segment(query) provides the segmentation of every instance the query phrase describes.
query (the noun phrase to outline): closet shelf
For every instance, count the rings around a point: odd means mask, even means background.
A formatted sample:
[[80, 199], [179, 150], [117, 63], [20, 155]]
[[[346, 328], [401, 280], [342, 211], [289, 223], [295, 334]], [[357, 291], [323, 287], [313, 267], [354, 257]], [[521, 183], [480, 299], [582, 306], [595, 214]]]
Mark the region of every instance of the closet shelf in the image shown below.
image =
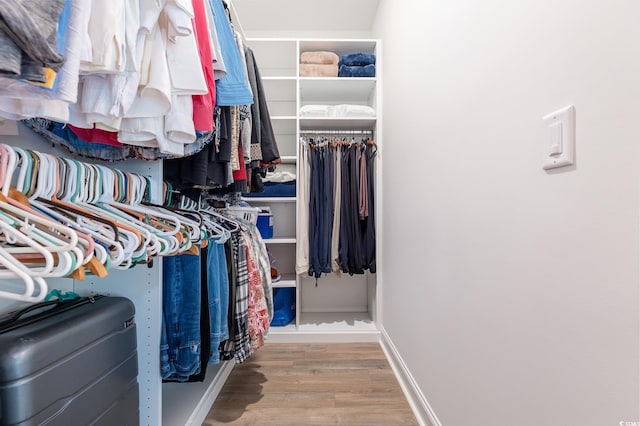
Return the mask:
[[206, 376], [204, 381], [200, 383], [191, 383], [187, 386], [183, 383], [166, 383], [162, 384], [162, 425], [191, 425], [202, 424], [206, 417], [214, 401], [215, 396], [219, 394], [222, 387], [226, 381], [234, 366], [235, 361], [225, 361], [219, 364], [212, 364], [208, 366]]
[[274, 81], [291, 81], [295, 83], [297, 77], [293, 76], [263, 76], [261, 77], [263, 82]]
[[361, 117], [357, 118], [345, 117], [305, 117], [300, 119], [300, 128], [302, 131], [307, 130], [347, 130], [351, 129], [372, 130], [376, 127], [376, 117]]
[[376, 78], [320, 78], [304, 77], [299, 80], [301, 99], [304, 99], [304, 104], [323, 103], [336, 104], [340, 103], [355, 104], [362, 104], [363, 100], [369, 100], [373, 97], [376, 87]]
[[361, 332], [365, 331], [378, 332], [377, 328], [369, 313], [339, 312], [301, 312], [300, 325], [299, 330], [307, 332], [326, 332], [330, 331], [341, 332]]
[[300, 39], [300, 52], [322, 50], [334, 52], [339, 55], [342, 55], [358, 51], [372, 53], [376, 51], [376, 41], [369, 39]]
[[269, 335], [267, 338], [268, 340], [269, 336], [284, 334], [293, 334], [297, 333], [297, 329], [295, 325], [295, 323], [291, 323], [285, 326], [271, 326], [269, 330]]
[[283, 164], [294, 164], [298, 161], [297, 160], [296, 156], [281, 156], [282, 165]]
[[296, 238], [271, 238], [267, 239], [264, 239], [265, 244], [295, 244], [296, 242]]
[[246, 196], [241, 199], [251, 203], [283, 203], [296, 202], [296, 197], [256, 197]]
[[[257, 60], [261, 65], [261, 75], [269, 107], [274, 134], [279, 144], [282, 162], [289, 169], [296, 167], [296, 172], [301, 174], [302, 156], [299, 138], [315, 131], [337, 133], [347, 132], [370, 134], [381, 144], [380, 123], [380, 86], [378, 77], [299, 77], [299, 59], [303, 52], [327, 51], [342, 55], [358, 52], [376, 54], [376, 68], [381, 62], [379, 41], [374, 39], [252, 38], [247, 41], [254, 50]], [[274, 266], [283, 274], [282, 280], [271, 285], [275, 288], [296, 288], [296, 319], [290, 325], [270, 328], [269, 339], [274, 342], [377, 342], [380, 335], [376, 322], [376, 314], [379, 310], [378, 285], [376, 276], [342, 277], [329, 273], [323, 278], [319, 287], [314, 287], [312, 278], [294, 275], [297, 247], [303, 236], [295, 233], [305, 232], [298, 227], [303, 219], [299, 216], [302, 199], [293, 197], [251, 197], [248, 193], [244, 200], [257, 207], [270, 206], [275, 238], [263, 240], [278, 263]], [[343, 105], [370, 106], [379, 116], [324, 117], [300, 115], [301, 107], [313, 105]], [[380, 176], [375, 170], [377, 180]]]
[[286, 288], [295, 287], [297, 286], [295, 274], [283, 274], [281, 280], [272, 284], [273, 289], [274, 288]]

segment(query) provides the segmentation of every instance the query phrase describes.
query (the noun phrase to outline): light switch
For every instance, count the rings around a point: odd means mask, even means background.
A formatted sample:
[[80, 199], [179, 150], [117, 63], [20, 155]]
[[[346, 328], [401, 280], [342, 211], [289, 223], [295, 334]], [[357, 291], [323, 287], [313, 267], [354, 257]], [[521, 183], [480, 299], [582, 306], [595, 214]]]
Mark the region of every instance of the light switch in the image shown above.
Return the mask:
[[549, 156], [560, 155], [562, 152], [562, 131], [563, 129], [562, 122], [558, 121], [553, 124], [549, 127]]
[[571, 105], [544, 116], [543, 120], [547, 128], [543, 151], [543, 170], [566, 166], [573, 164], [575, 156], [575, 107]]

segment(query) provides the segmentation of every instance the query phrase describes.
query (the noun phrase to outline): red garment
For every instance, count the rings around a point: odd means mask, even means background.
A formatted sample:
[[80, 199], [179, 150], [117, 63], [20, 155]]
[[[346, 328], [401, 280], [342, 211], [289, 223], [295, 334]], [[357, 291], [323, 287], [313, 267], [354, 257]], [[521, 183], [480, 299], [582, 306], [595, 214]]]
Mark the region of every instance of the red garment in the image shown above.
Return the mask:
[[101, 129], [91, 128], [90, 129], [78, 128], [72, 125], [68, 124], [67, 125], [73, 133], [81, 139], [87, 142], [91, 142], [118, 147], [122, 147], [124, 145], [120, 142], [119, 142], [117, 137], [118, 133], [116, 132], [109, 132]]
[[246, 181], [247, 179], [247, 173], [245, 165], [244, 156], [242, 146], [240, 143], [238, 146], [239, 163], [240, 167], [238, 171], [233, 171], [233, 177], [234, 181]]
[[196, 95], [192, 96], [193, 104], [193, 120], [196, 131], [213, 131], [213, 112], [215, 104], [215, 83], [209, 33], [207, 22], [205, 6], [203, 0], [192, 0], [194, 12], [194, 17], [192, 21], [199, 52], [200, 60], [208, 90], [207, 95]]

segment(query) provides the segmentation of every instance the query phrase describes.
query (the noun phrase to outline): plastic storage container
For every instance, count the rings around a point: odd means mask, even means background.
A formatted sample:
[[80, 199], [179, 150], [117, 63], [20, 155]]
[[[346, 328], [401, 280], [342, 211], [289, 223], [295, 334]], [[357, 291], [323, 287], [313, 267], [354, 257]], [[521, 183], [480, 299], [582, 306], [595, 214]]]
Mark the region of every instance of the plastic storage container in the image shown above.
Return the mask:
[[256, 225], [263, 239], [268, 239], [273, 237], [273, 218], [270, 210], [265, 208], [259, 213]]
[[295, 288], [287, 287], [282, 288], [275, 288], [273, 297], [274, 313], [272, 321], [270, 325], [273, 326], [285, 326], [291, 323], [295, 318], [295, 311], [296, 307], [295, 305], [296, 297]]

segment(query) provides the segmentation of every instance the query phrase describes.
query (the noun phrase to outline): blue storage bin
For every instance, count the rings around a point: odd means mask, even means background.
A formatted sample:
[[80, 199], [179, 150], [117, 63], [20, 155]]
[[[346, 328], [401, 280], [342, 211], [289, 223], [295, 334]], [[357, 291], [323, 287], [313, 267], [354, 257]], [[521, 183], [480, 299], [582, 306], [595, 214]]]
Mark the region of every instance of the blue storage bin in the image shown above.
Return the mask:
[[273, 297], [274, 315], [270, 326], [286, 326], [294, 320], [296, 307], [295, 304], [296, 298], [295, 291], [296, 289], [292, 287], [286, 287], [282, 288], [275, 288]]
[[258, 217], [256, 225], [263, 239], [268, 239], [273, 237], [273, 218], [271, 212], [259, 212]]

